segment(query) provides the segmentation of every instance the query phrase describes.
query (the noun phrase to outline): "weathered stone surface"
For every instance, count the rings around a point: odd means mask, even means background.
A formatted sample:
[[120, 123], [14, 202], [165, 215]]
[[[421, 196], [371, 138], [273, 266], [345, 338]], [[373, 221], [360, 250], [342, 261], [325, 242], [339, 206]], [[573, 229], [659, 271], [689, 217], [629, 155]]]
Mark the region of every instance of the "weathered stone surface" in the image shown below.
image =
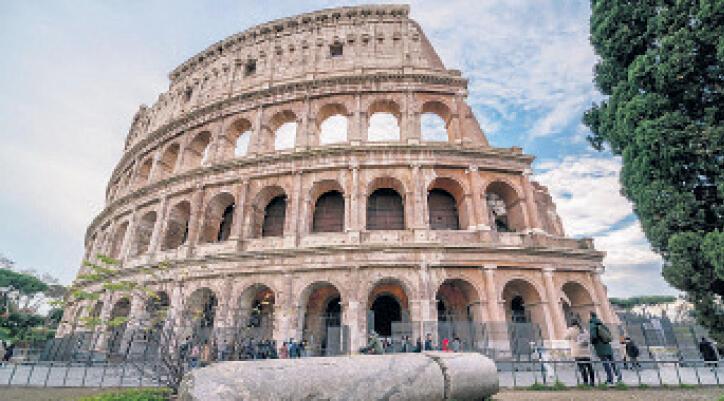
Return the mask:
[[372, 400], [419, 401], [454, 400], [458, 401], [479, 400], [498, 392], [498, 376], [493, 362], [479, 354], [456, 354], [431, 353], [427, 354], [399, 354], [379, 356], [368, 356], [360, 355], [344, 357], [269, 360], [220, 363], [193, 371], [184, 379], [179, 400], [186, 401], [271, 401], [322, 400], [329, 401]]

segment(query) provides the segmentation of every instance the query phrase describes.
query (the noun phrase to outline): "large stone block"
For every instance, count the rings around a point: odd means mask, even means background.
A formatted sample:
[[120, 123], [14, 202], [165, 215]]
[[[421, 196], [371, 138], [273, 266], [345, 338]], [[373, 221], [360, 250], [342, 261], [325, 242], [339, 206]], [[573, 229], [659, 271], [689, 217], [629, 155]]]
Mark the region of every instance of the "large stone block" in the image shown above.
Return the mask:
[[498, 377], [494, 362], [479, 354], [428, 353], [424, 354], [399, 354], [379, 356], [359, 356], [272, 360], [217, 363], [209, 367], [193, 370], [183, 381], [180, 396], [181, 401], [273, 401], [319, 400], [332, 401], [367, 400], [424, 401], [451, 400], [462, 401], [482, 400], [498, 391]]

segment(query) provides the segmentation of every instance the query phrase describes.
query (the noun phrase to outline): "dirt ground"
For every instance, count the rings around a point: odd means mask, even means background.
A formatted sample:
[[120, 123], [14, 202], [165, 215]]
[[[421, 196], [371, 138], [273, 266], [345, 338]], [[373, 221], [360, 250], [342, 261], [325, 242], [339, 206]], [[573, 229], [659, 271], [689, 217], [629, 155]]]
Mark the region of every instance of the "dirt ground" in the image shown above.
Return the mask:
[[715, 401], [724, 400], [724, 387], [705, 387], [689, 389], [663, 389], [593, 390], [541, 391], [512, 391], [504, 390], [492, 398], [496, 401], [525, 401], [529, 400], [538, 401], [654, 401], [682, 401], [686, 400], [703, 401]]
[[[684, 389], [650, 389], [640, 390], [632, 389], [623, 391], [619, 390], [595, 390], [583, 391], [579, 390], [559, 391], [511, 391], [505, 390], [493, 397], [495, 401], [593, 401], [680, 401], [688, 400], [700, 401], [719, 401], [724, 395], [724, 387], [705, 387], [707, 388]], [[109, 389], [104, 390], [84, 388], [56, 388], [50, 389], [36, 388], [0, 387], [0, 401], [75, 401], [84, 396], [95, 394]]]

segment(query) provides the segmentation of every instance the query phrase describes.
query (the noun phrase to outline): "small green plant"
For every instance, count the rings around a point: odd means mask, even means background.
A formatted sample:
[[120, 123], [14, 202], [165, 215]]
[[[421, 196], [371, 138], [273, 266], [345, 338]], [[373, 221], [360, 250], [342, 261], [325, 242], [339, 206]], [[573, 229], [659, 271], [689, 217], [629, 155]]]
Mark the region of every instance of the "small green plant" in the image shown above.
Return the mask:
[[562, 382], [558, 380], [556, 380], [553, 385], [550, 389], [554, 391], [563, 391], [567, 390], [567, 386]]
[[79, 401], [168, 401], [172, 390], [165, 388], [150, 388], [148, 389], [136, 389], [110, 392], [82, 398]]
[[528, 387], [527, 390], [532, 391], [545, 391], [549, 389], [549, 387], [543, 384], [536, 382]]
[[648, 389], [650, 386], [646, 384], [641, 384], [637, 387], [640, 389]]
[[527, 390], [532, 391], [564, 391], [569, 388], [563, 382], [556, 380], [551, 386], [543, 384], [537, 382], [527, 387]]
[[600, 383], [596, 386], [599, 390], [608, 390], [608, 384], [604, 382]]
[[698, 387], [696, 386], [691, 384], [681, 383], [679, 386], [680, 389], [694, 389]]
[[617, 382], [615, 386], [615, 389], [618, 390], [627, 390], [629, 389], [628, 385], [627, 385], [623, 382]]

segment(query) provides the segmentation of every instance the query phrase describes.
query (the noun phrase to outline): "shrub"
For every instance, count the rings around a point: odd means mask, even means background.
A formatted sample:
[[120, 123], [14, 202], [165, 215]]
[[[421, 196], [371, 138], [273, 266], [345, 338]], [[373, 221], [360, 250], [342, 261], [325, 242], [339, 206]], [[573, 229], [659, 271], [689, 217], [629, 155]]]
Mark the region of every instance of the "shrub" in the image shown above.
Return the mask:
[[79, 401], [168, 401], [171, 391], [165, 388], [152, 388], [150, 389], [136, 389], [116, 391], [109, 392], [83, 398]]

